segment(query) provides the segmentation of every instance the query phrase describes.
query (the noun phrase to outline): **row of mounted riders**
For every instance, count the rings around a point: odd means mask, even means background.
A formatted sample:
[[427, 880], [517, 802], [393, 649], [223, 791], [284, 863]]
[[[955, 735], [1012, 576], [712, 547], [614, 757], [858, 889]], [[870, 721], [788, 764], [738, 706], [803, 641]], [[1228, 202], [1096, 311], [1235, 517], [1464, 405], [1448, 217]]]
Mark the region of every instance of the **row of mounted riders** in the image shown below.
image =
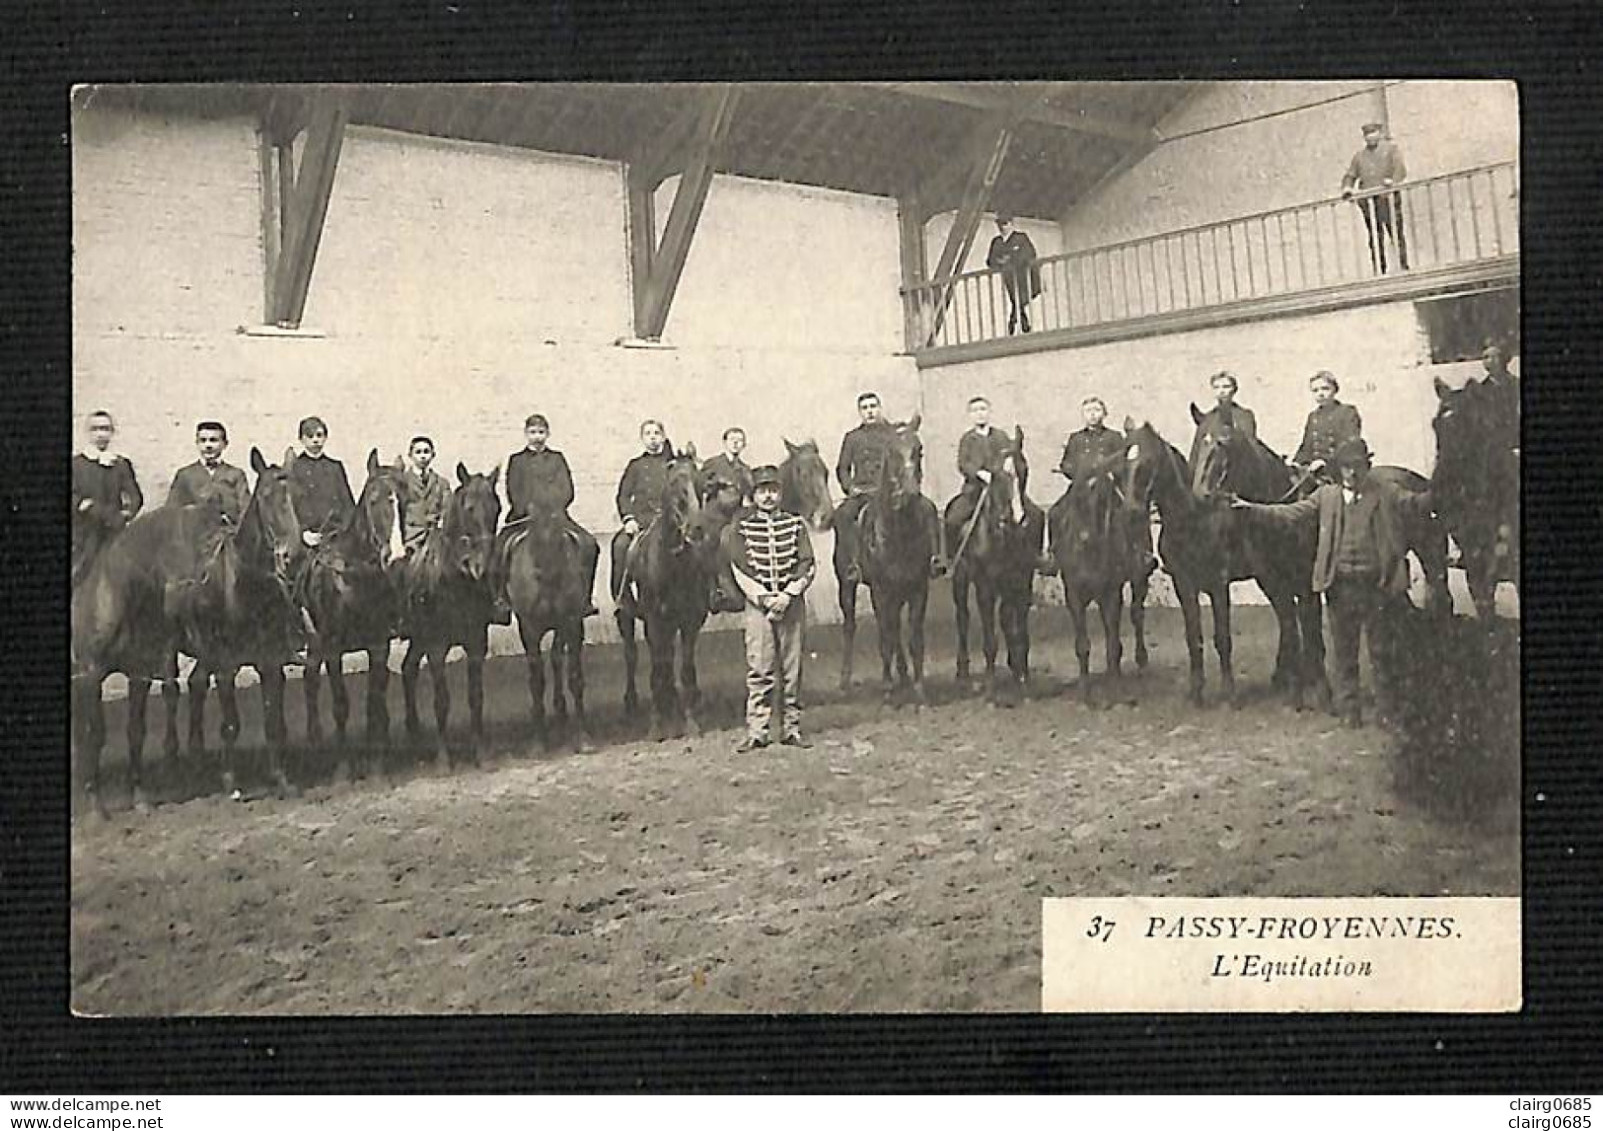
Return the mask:
[[[1148, 424], [1128, 420], [1116, 453], [1075, 480], [1048, 513], [1030, 499], [1022, 428], [1002, 469], [939, 520], [921, 489], [920, 419], [897, 423], [875, 487], [850, 506], [852, 536], [836, 538], [834, 561], [844, 628], [841, 686], [851, 685], [858, 584], [868, 587], [879, 633], [884, 692], [924, 700], [924, 617], [939, 538], [950, 552], [960, 681], [969, 677], [969, 592], [976, 596], [989, 687], [1001, 696], [1015, 695], [1028, 677], [1028, 614], [1037, 570], [1057, 573], [1073, 623], [1082, 687], [1090, 674], [1087, 609], [1097, 602], [1105, 630], [1107, 679], [1117, 681], [1122, 660], [1120, 621], [1128, 585], [1137, 665], [1148, 661], [1142, 613], [1150, 574], [1158, 563], [1170, 575], [1184, 616], [1192, 702], [1202, 704], [1204, 682], [1199, 595], [1210, 597], [1222, 694], [1233, 699], [1229, 584], [1254, 579], [1274, 607], [1281, 632], [1273, 681], [1301, 706], [1306, 692], [1327, 700], [1318, 596], [1310, 588], [1313, 534], [1247, 524], [1227, 499], [1285, 501], [1298, 488], [1284, 460], [1221, 414], [1191, 409], [1197, 428], [1189, 459]], [[165, 752], [178, 756], [177, 653], [190, 655], [189, 748], [203, 751], [205, 697], [213, 676], [222, 707], [223, 785], [235, 791], [232, 755], [240, 730], [234, 675], [245, 666], [260, 674], [269, 772], [279, 793], [286, 792], [285, 668], [294, 660], [300, 601], [318, 628], [304, 678], [309, 745], [321, 745], [320, 670], [330, 677], [337, 748], [344, 759], [349, 702], [339, 658], [366, 651], [367, 742], [350, 750], [352, 776], [365, 774], [367, 754], [388, 740], [388, 654], [396, 627], [395, 530], [407, 485], [402, 471], [368, 454], [367, 479], [349, 519], [308, 554], [293, 504], [289, 464], [272, 465], [253, 447], [254, 491], [237, 527], [208, 506], [163, 507], [137, 518], [98, 555], [74, 590], [72, 617], [74, 739], [89, 813], [105, 814], [97, 772], [105, 735], [101, 687], [113, 671], [129, 677], [128, 749], [135, 805], [142, 805], [141, 756], [150, 683], [161, 680], [167, 720]], [[642, 621], [651, 653], [652, 730], [698, 730], [695, 649], [716, 586], [718, 534], [740, 508], [740, 494], [717, 483], [704, 499], [693, 446], [670, 456], [660, 513], [634, 540], [616, 610], [626, 665], [625, 710], [637, 708], [635, 621]], [[443, 522], [408, 563], [407, 653], [402, 666], [407, 730], [418, 738], [417, 681], [425, 658], [433, 681], [436, 761], [444, 768], [450, 700], [443, 661], [453, 645], [467, 652], [470, 759], [483, 739], [483, 667], [494, 610], [488, 577], [501, 511], [496, 472], [477, 474], [460, 465]], [[1393, 490], [1428, 494], [1428, 506], [1411, 508], [1407, 540], [1426, 577], [1433, 606], [1447, 611], [1447, 535], [1458, 543], [1478, 613], [1489, 617], [1510, 518], [1472, 397], [1438, 384], [1437, 463], [1433, 481], [1401, 468], [1376, 468], [1372, 475]], [[564, 523], [535, 521], [509, 549], [504, 585], [526, 653], [535, 732], [549, 744], [542, 642], [551, 635], [552, 713], [580, 750], [589, 746], [581, 649], [589, 594], [581, 548]], [[818, 528], [840, 525], [816, 443], [787, 444], [780, 505]], [[1007, 648], [1007, 674], [996, 673], [998, 620]], [[1150, 532], [1153, 511], [1161, 529], [1155, 548]]]

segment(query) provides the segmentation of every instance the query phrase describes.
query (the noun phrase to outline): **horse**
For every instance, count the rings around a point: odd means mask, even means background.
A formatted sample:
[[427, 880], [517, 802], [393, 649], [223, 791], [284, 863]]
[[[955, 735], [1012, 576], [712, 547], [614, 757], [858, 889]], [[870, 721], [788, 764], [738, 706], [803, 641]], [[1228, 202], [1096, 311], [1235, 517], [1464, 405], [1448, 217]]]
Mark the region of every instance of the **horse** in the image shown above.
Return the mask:
[[[176, 654], [186, 639], [193, 640], [182, 619], [220, 582], [226, 593], [235, 593], [229, 533], [221, 512], [210, 507], [157, 508], [137, 518], [93, 560], [72, 595], [70, 634], [73, 731], [81, 786], [90, 804], [85, 813], [103, 820], [108, 814], [99, 787], [99, 759], [106, 738], [101, 688], [108, 675], [120, 671], [129, 681], [127, 733], [130, 785], [135, 809], [143, 810], [148, 805], [143, 787], [142, 759], [150, 685], [154, 680], [176, 678]], [[176, 711], [168, 710], [166, 748], [170, 757], [178, 754]], [[259, 451], [253, 448], [250, 461], [260, 476], [267, 465]], [[225, 596], [225, 609], [234, 602]]]
[[552, 707], [560, 728], [566, 729], [569, 721], [568, 697], [573, 698], [573, 746], [582, 753], [593, 748], [584, 697], [585, 688], [582, 655], [584, 639], [583, 617], [591, 601], [581, 546], [569, 533], [561, 515], [536, 515], [513, 527], [507, 561], [507, 587], [526, 657], [533, 729], [547, 751], [554, 747], [546, 716], [544, 660], [541, 649], [544, 636], [551, 634], [550, 662]]
[[443, 773], [451, 767], [447, 739], [451, 703], [446, 658], [452, 647], [460, 646], [466, 655], [467, 691], [470, 719], [468, 751], [470, 761], [477, 762], [478, 751], [485, 734], [483, 671], [488, 649], [488, 626], [492, 617], [491, 596], [486, 577], [501, 506], [497, 490], [499, 467], [488, 475], [470, 474], [461, 462], [456, 467], [458, 486], [454, 489], [441, 526], [430, 529], [413, 555], [399, 568], [406, 605], [401, 618], [401, 636], [409, 642], [401, 667], [407, 733], [414, 744], [421, 742], [422, 728], [418, 713], [417, 687], [423, 663], [426, 658], [433, 689], [436, 768]]
[[397, 610], [390, 566], [402, 556], [399, 509], [405, 488], [401, 467], [380, 465], [376, 449], [367, 455], [367, 478], [353, 511], [336, 529], [325, 536], [308, 564], [302, 599], [316, 631], [309, 645], [304, 681], [309, 746], [318, 746], [323, 740], [320, 706], [321, 672], [326, 669], [330, 681], [338, 758], [343, 762], [347, 747], [348, 698], [341, 661], [346, 652], [365, 651], [368, 658], [366, 748], [356, 751], [351, 760], [352, 777], [365, 777], [368, 752], [387, 744], [389, 725], [387, 700], [389, 643], [394, 633]]
[[[945, 517], [948, 544], [956, 547], [950, 569], [957, 635], [956, 679], [963, 685], [970, 680], [969, 635], [969, 590], [973, 588], [979, 614], [985, 663], [987, 698], [1012, 703], [1027, 683], [1029, 672], [1029, 646], [1028, 614], [1032, 602], [1033, 578], [1039, 557], [1046, 523], [1045, 513], [1027, 494], [1028, 471], [1022, 428], [1015, 427], [1014, 453], [1008, 457], [1002, 474], [995, 475], [985, 487], [966, 531], [951, 521], [951, 502]], [[998, 613], [1006, 647], [1010, 681], [999, 683], [996, 667]]]
[[[1324, 667], [1321, 602], [1311, 585], [1317, 531], [1306, 526], [1288, 530], [1245, 521], [1241, 512], [1227, 506], [1230, 495], [1254, 502], [1280, 502], [1291, 494], [1292, 476], [1282, 457], [1214, 410], [1204, 414], [1192, 404], [1191, 413], [1197, 428], [1190, 459], [1192, 493], [1199, 507], [1182, 520], [1180, 537], [1190, 549], [1180, 551], [1181, 570], [1194, 571], [1192, 589], [1208, 591], [1214, 614], [1215, 647], [1219, 657], [1221, 686], [1233, 706], [1237, 703], [1232, 664], [1229, 582], [1252, 579], [1266, 595], [1278, 619], [1279, 637], [1272, 686], [1288, 690], [1295, 709], [1305, 707], [1305, 692], [1312, 690], [1319, 705], [1328, 706], [1330, 693]], [[1200, 621], [1193, 656], [1193, 679], [1200, 679]], [[1193, 630], [1187, 621], [1188, 649], [1193, 646]]]
[[797, 444], [787, 438], [783, 441], [788, 455], [779, 466], [781, 484], [780, 507], [787, 512], [800, 515], [814, 532], [820, 532], [832, 527], [834, 519], [834, 508], [830, 498], [828, 483], [828, 470], [815, 440], [809, 439]]
[[[716, 541], [710, 551], [705, 540], [706, 528], [701, 519], [702, 501], [697, 488], [697, 463], [693, 444], [676, 453], [671, 443], [660, 512], [632, 542], [614, 616], [622, 639], [626, 675], [625, 712], [632, 715], [638, 711], [636, 621], [643, 621], [651, 660], [651, 729], [659, 742], [667, 737], [668, 720], [682, 715], [683, 732], [697, 736], [702, 732], [695, 715], [701, 701], [695, 664], [696, 642], [709, 613], [709, 599], [715, 567]], [[679, 670], [676, 684], [675, 643], [679, 648]]]
[[1087, 615], [1089, 605], [1095, 601], [1103, 623], [1105, 647], [1105, 678], [1113, 696], [1133, 703], [1133, 696], [1120, 692], [1123, 656], [1121, 626], [1126, 584], [1132, 589], [1131, 619], [1135, 632], [1137, 665], [1144, 668], [1148, 659], [1144, 629], [1144, 604], [1150, 577], [1149, 558], [1150, 534], [1146, 501], [1132, 501], [1122, 484], [1126, 453], [1123, 449], [1099, 465], [1085, 469], [1051, 510], [1050, 553], [1063, 586], [1064, 598], [1074, 626], [1080, 686], [1089, 702], [1097, 702], [1092, 693]]
[[1495, 615], [1495, 594], [1499, 580], [1519, 581], [1519, 474], [1517, 453], [1500, 449], [1502, 440], [1482, 397], [1477, 397], [1472, 384], [1456, 391], [1438, 378], [1434, 382], [1439, 404], [1432, 423], [1438, 449], [1431, 482], [1431, 497], [1437, 514], [1457, 545], [1477, 617], [1485, 620]]
[[[878, 626], [885, 702], [893, 703], [897, 687], [909, 688], [920, 706], [926, 702], [923, 679], [925, 650], [924, 627], [929, 588], [929, 567], [938, 520], [935, 505], [919, 491], [922, 468], [921, 418], [916, 414], [910, 421], [894, 424], [894, 441], [881, 468], [881, 478], [859, 515], [863, 580], [867, 585]], [[843, 544], [837, 538], [833, 559], [843, 623], [842, 689], [851, 686], [856, 619], [856, 583], [847, 578], [849, 564]], [[905, 611], [907, 628], [904, 648], [902, 620]]]
[[[264, 735], [270, 774], [280, 797], [291, 791], [282, 761], [288, 738], [284, 712], [285, 666], [294, 654], [290, 630], [294, 611], [290, 594], [291, 573], [305, 551], [293, 505], [290, 475], [293, 453], [287, 454], [283, 466], [270, 465], [254, 450], [250, 461], [258, 481], [236, 530], [223, 539], [216, 558], [217, 568], [209, 571], [180, 615], [180, 649], [196, 660], [187, 682], [190, 697], [189, 748], [191, 755], [205, 754], [205, 706], [208, 687], [214, 678], [222, 708], [222, 783], [225, 792], [235, 796], [234, 749], [241, 729], [235, 691], [238, 669], [249, 665], [259, 673], [262, 691]], [[175, 675], [162, 686], [170, 732], [175, 730], [179, 693]]]

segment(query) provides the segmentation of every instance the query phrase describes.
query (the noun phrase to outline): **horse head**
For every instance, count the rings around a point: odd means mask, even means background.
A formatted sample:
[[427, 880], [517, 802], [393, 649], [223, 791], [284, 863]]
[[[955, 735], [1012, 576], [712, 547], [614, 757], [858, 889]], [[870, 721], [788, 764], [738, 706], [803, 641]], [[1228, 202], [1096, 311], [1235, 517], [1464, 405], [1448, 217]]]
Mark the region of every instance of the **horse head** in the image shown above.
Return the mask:
[[459, 462], [456, 469], [458, 485], [453, 491], [444, 521], [444, 532], [452, 563], [461, 574], [476, 582], [482, 580], [487, 572], [501, 509], [497, 486], [500, 467], [494, 468], [488, 475], [469, 472], [463, 463]]
[[834, 522], [834, 509], [828, 486], [828, 469], [820, 454], [815, 440], [809, 439], [798, 445], [786, 438], [784, 442], [787, 452], [786, 458], [780, 466], [781, 484], [781, 506], [792, 513], [800, 514], [816, 532], [828, 529]]
[[249, 465], [258, 478], [241, 521], [241, 552], [271, 551], [273, 574], [287, 585], [295, 562], [304, 551], [301, 535], [301, 526], [294, 509], [290, 469], [295, 458], [293, 452], [287, 453], [282, 465], [269, 464], [258, 448], [252, 447]]
[[374, 554], [381, 565], [386, 567], [403, 556], [400, 510], [406, 491], [402, 466], [399, 461], [393, 465], [381, 465], [376, 447], [370, 450], [366, 461], [367, 479], [358, 498], [352, 526], [364, 543], [363, 549]]
[[881, 471], [881, 492], [889, 508], [896, 511], [918, 497], [921, 487], [923, 448], [920, 435], [921, 415], [915, 414], [909, 421], [893, 423], [893, 438]]
[[669, 456], [662, 497], [661, 518], [664, 527], [676, 544], [685, 545], [697, 542], [703, 535], [700, 526], [701, 499], [697, 484], [697, 464], [694, 445], [689, 445], [676, 452], [670, 445], [667, 449]]

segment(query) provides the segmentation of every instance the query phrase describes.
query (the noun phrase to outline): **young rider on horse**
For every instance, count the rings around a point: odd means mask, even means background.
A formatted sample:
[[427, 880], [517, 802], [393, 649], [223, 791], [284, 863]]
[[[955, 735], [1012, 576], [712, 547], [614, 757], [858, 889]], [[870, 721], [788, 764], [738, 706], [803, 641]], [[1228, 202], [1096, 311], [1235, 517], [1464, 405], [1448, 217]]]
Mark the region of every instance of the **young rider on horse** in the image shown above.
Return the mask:
[[[870, 497], [878, 488], [886, 458], [897, 440], [896, 426], [883, 418], [881, 400], [876, 392], [863, 392], [857, 402], [861, 424], [844, 435], [835, 474], [847, 499], [836, 509], [836, 539], [842, 543], [847, 562], [846, 580], [855, 583], [863, 579], [859, 518]], [[939, 519], [935, 519], [930, 535], [932, 553], [929, 567], [932, 576], [939, 576], [945, 569], [940, 553]]]
[[663, 423], [649, 418], [639, 428], [644, 451], [632, 458], [621, 477], [616, 497], [617, 512], [624, 525], [613, 538], [610, 576], [611, 590], [615, 597], [620, 594], [625, 582], [628, 553], [635, 538], [660, 512], [671, 455]]
[[143, 499], [131, 462], [112, 451], [110, 446], [115, 433], [115, 424], [109, 412], [96, 411], [86, 419], [90, 443], [71, 460], [73, 513], [72, 533], [71, 583], [75, 587], [105, 544], [141, 511]]
[[[576, 495], [570, 467], [563, 453], [548, 446], [551, 425], [543, 414], [533, 413], [525, 421], [526, 448], [510, 456], [506, 465], [506, 482], [509, 505], [507, 523], [498, 537], [491, 564], [496, 623], [510, 623], [510, 606], [506, 596], [507, 553], [527, 519], [557, 520], [580, 548], [586, 572], [584, 593], [592, 595], [600, 548], [595, 538], [567, 513]], [[597, 610], [591, 599], [582, 616], [596, 616]]]
[[207, 420], [196, 425], [195, 440], [200, 459], [178, 470], [169, 490], [166, 505], [172, 507], [191, 505], [213, 505], [223, 514], [230, 526], [237, 529], [250, 499], [250, 491], [244, 472], [222, 458], [229, 442], [226, 428], [221, 421]]
[[1321, 370], [1310, 379], [1309, 385], [1315, 400], [1315, 407], [1307, 418], [1301, 443], [1289, 462], [1299, 473], [1299, 478], [1317, 476], [1322, 482], [1337, 482], [1336, 470], [1330, 465], [1335, 453], [1344, 442], [1361, 437], [1362, 421], [1357, 409], [1336, 399], [1340, 384], [1329, 370]]
[[956, 463], [963, 480], [962, 491], [947, 505], [945, 519], [947, 527], [962, 530], [972, 518], [986, 489], [996, 475], [1003, 473], [1006, 462], [1014, 453], [1013, 438], [990, 424], [990, 402], [984, 396], [973, 396], [968, 403], [968, 412], [973, 426], [960, 437]]
[[298, 434], [303, 450], [294, 458], [291, 468], [291, 497], [305, 545], [313, 551], [303, 558], [301, 568], [293, 582], [292, 592], [303, 621], [301, 628], [309, 640], [317, 631], [305, 604], [305, 587], [325, 536], [343, 526], [355, 510], [355, 501], [343, 463], [324, 454], [329, 426], [318, 416], [309, 416], [299, 423]]

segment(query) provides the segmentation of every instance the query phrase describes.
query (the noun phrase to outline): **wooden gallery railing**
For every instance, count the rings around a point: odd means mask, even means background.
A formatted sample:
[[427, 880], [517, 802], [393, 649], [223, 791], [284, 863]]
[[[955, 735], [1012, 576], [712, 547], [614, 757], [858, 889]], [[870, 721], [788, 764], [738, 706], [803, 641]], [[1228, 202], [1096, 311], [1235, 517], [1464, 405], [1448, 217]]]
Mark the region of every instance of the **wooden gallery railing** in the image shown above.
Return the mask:
[[[1409, 182], [1397, 187], [1334, 198], [1038, 260], [1041, 292], [1028, 306], [1034, 332], [1074, 330], [1259, 300], [1348, 288], [1354, 284], [1426, 274], [1518, 255], [1519, 248], [1517, 169], [1511, 162]], [[957, 274], [946, 285], [933, 281], [902, 290], [910, 353], [1008, 337], [1009, 302], [1000, 272], [983, 270]]]

